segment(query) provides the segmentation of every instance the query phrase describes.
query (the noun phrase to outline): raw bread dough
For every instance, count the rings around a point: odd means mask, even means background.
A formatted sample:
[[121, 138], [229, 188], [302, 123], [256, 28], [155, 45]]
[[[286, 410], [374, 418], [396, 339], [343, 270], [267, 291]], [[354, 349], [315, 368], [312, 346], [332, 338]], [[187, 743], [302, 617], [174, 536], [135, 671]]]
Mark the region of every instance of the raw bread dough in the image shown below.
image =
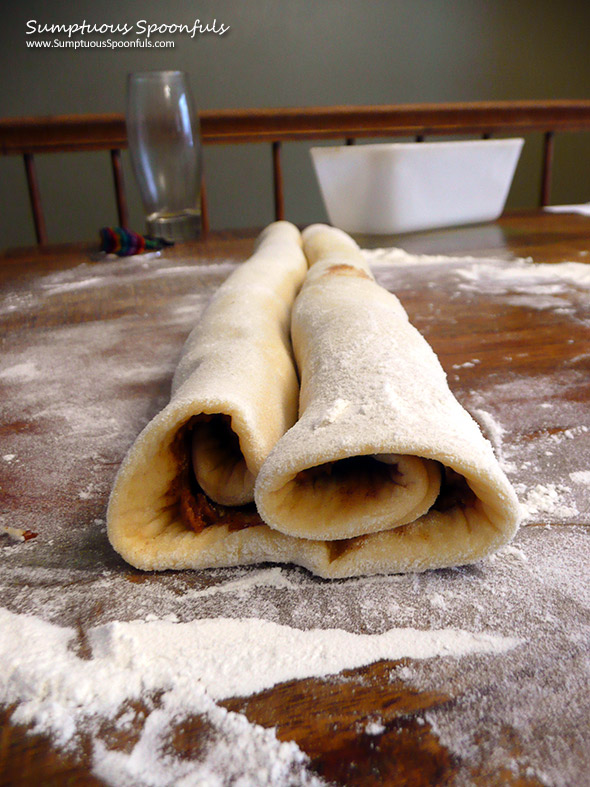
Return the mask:
[[444, 371], [430, 346], [410, 323], [398, 299], [375, 282], [355, 242], [342, 231], [317, 224], [303, 232], [304, 250], [311, 267], [293, 310], [292, 339], [301, 380], [299, 421], [278, 441], [257, 477], [255, 496], [259, 514], [273, 529], [288, 535], [329, 542], [341, 552], [327, 573], [341, 576], [341, 564], [350, 573], [416, 570], [467, 563], [486, 555], [513, 536], [519, 519], [518, 504], [514, 493], [477, 424], [450, 393]]
[[143, 430], [121, 467], [111, 496], [108, 513], [108, 535], [115, 548], [132, 564], [146, 568], [166, 568], [176, 565], [190, 565], [193, 553], [199, 551], [198, 534], [187, 531], [180, 512], [180, 493], [190, 480], [191, 465], [198, 483], [212, 500], [225, 505], [240, 505], [253, 501], [254, 481], [262, 463], [275, 443], [296, 420], [299, 385], [293, 361], [289, 332], [292, 304], [307, 271], [299, 229], [286, 222], [275, 222], [260, 235], [253, 256], [243, 264], [220, 287], [187, 340], [173, 380], [171, 403]]
[[[272, 561], [298, 564], [326, 578], [427, 569], [469, 563], [494, 551], [512, 537], [518, 524], [518, 504], [512, 489], [475, 422], [452, 396], [437, 357], [410, 323], [399, 301], [375, 282], [355, 242], [343, 233], [319, 224], [304, 231], [304, 248], [311, 266], [293, 312], [292, 335], [302, 381], [297, 423], [298, 383], [289, 345], [289, 323], [293, 302], [307, 271], [299, 231], [282, 221], [266, 229], [253, 256], [224, 283], [188, 340], [174, 380], [171, 403], [142, 432], [120, 468], [108, 507], [108, 534], [113, 545], [127, 561], [141, 569], [202, 568]], [[217, 502], [239, 504], [252, 497], [252, 481], [259, 513], [215, 507], [207, 525], [192, 530], [186, 519], [203, 493], [192, 490], [197, 480]]]

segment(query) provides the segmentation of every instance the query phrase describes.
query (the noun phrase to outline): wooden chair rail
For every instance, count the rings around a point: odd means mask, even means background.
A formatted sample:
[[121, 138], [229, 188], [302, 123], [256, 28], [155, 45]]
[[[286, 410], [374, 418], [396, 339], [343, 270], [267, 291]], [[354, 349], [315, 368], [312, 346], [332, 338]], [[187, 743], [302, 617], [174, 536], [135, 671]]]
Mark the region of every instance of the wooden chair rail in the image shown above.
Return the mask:
[[[518, 101], [378, 106], [350, 106], [256, 109], [205, 110], [199, 113], [203, 145], [218, 144], [266, 143], [271, 145], [275, 217], [284, 219], [284, 194], [281, 161], [281, 144], [288, 141], [343, 139], [350, 145], [358, 138], [411, 137], [421, 141], [430, 136], [460, 136], [479, 135], [485, 138], [500, 134], [542, 133], [544, 137], [541, 186], [539, 204], [543, 206], [549, 203], [555, 133], [590, 131], [590, 100], [555, 100], [551, 101]], [[127, 146], [124, 116], [118, 114], [0, 119], [0, 154], [23, 156], [38, 243], [47, 243], [47, 235], [33, 156], [38, 153], [110, 150], [119, 222], [124, 227], [129, 221], [119, 152]], [[206, 233], [209, 224], [205, 183], [203, 193], [203, 226]]]

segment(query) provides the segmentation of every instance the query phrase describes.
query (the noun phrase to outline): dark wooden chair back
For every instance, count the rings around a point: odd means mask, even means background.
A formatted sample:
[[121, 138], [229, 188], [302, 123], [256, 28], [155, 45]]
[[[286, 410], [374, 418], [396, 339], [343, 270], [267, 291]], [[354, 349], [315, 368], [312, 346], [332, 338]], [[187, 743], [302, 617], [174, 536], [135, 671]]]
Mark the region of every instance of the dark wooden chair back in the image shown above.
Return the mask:
[[[274, 210], [276, 219], [284, 219], [284, 189], [281, 155], [282, 144], [289, 141], [341, 139], [349, 145], [362, 138], [390, 138], [413, 137], [419, 142], [429, 137], [478, 135], [485, 139], [495, 135], [541, 133], [544, 138], [539, 206], [549, 204], [553, 161], [554, 139], [558, 132], [590, 131], [590, 100], [558, 100], [553, 101], [519, 101], [377, 106], [350, 106], [204, 111], [200, 113], [201, 134], [203, 145], [264, 143], [269, 145], [272, 159]], [[35, 155], [42, 153], [105, 150], [110, 154], [119, 224], [128, 227], [127, 203], [121, 164], [121, 150], [127, 146], [124, 116], [117, 114], [0, 119], [0, 154], [23, 156], [37, 241], [40, 245], [48, 242], [41, 197], [35, 167]], [[202, 197], [203, 234], [209, 231], [206, 184], [203, 180]]]

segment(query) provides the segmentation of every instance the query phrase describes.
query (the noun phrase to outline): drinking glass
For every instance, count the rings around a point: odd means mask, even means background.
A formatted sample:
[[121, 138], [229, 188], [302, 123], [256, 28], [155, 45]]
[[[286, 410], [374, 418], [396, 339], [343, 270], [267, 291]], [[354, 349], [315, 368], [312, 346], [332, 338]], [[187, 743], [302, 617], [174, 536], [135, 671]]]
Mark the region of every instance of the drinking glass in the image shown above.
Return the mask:
[[186, 73], [179, 71], [153, 71], [128, 74], [126, 120], [129, 149], [134, 171], [145, 210], [148, 234], [171, 241], [189, 240], [199, 236], [201, 227], [200, 194], [201, 168], [201, 150], [198, 118]]

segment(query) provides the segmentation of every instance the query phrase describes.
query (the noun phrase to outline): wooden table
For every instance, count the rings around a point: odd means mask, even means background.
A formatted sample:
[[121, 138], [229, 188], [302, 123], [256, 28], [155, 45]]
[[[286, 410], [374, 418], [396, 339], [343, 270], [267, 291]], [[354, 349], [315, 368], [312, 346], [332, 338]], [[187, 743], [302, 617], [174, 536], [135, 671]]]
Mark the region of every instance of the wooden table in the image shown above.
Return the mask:
[[[144, 574], [129, 567], [110, 549], [104, 526], [106, 501], [118, 465], [141, 428], [167, 401], [171, 376], [183, 341], [209, 294], [251, 250], [253, 233], [226, 233], [152, 257], [118, 261], [93, 261], [90, 247], [13, 251], [0, 258], [0, 314], [3, 357], [0, 372], [1, 524], [39, 534], [22, 544], [0, 539], [0, 583], [3, 608], [78, 630], [80, 658], [89, 658], [85, 632], [103, 622], [173, 614], [184, 622], [200, 617], [257, 615], [294, 628], [339, 628], [366, 636], [396, 628], [464, 630], [517, 638], [519, 644], [505, 653], [382, 661], [323, 678], [294, 679], [253, 695], [222, 700], [221, 705], [264, 727], [275, 727], [278, 739], [295, 742], [309, 757], [305, 770], [335, 784], [590, 785], [590, 619], [588, 526], [590, 522], [590, 285], [582, 280], [579, 266], [536, 269], [512, 260], [522, 256], [544, 263], [589, 261], [590, 218], [571, 214], [525, 213], [505, 217], [494, 224], [384, 239], [362, 239], [365, 247], [395, 245], [414, 254], [459, 255], [455, 260], [372, 257], [379, 280], [398, 294], [413, 321], [437, 351], [456, 396], [470, 410], [492, 443], [526, 507], [525, 525], [512, 545], [493, 558], [470, 567], [411, 576], [326, 582], [288, 565], [268, 574], [269, 566], [198, 572]], [[72, 750], [61, 749], [48, 735], [11, 721], [13, 706], [2, 711], [0, 784], [100, 784], [89, 736], [81, 735]], [[201, 761], [211, 741], [207, 724], [198, 715], [175, 727], [168, 742], [172, 756]], [[145, 723], [137, 705], [130, 725], [100, 731], [109, 748], [130, 753]], [[306, 783], [301, 771], [289, 784]], [[256, 575], [273, 581], [249, 582]]]

